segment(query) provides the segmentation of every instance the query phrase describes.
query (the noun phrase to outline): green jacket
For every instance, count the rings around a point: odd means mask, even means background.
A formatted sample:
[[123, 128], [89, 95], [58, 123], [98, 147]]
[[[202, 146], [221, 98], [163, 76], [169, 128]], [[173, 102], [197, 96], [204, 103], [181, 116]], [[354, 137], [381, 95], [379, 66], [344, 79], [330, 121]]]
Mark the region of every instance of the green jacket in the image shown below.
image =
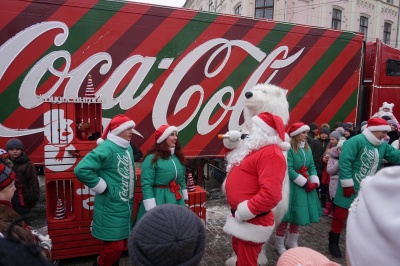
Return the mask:
[[[136, 222], [141, 218], [148, 209], [159, 205], [168, 203], [171, 204], [175, 204], [185, 206], [185, 198], [187, 201], [187, 195], [185, 175], [186, 170], [184, 165], [181, 164], [177, 157], [173, 154], [169, 159], [165, 160], [160, 158], [153, 164], [151, 162], [155, 154], [151, 154], [146, 157], [141, 166], [141, 184], [143, 196], [143, 202], [140, 207], [136, 220]], [[169, 186], [170, 182], [174, 180], [180, 187], [178, 193], [183, 197], [179, 200], [176, 199], [175, 193], [171, 192]]]
[[[353, 201], [356, 197], [360, 188], [360, 183], [366, 176], [373, 175], [380, 169], [382, 162], [382, 158], [394, 164], [400, 164], [400, 150], [397, 150], [387, 143], [379, 141], [367, 128], [360, 135], [355, 136], [344, 142], [339, 160], [339, 180], [334, 201], [335, 204], [343, 208], [348, 209]], [[348, 198], [344, 197], [343, 192], [343, 187], [353, 187], [356, 192], [357, 193]]]
[[[136, 179], [132, 149], [128, 142], [126, 147], [119, 146], [108, 138], [84, 157], [75, 168], [74, 172], [78, 179], [80, 181], [86, 185], [96, 193], [94, 203], [94, 209], [92, 229], [92, 235], [96, 238], [105, 241], [115, 241], [128, 238], [133, 225], [132, 216], [132, 205]], [[107, 186], [105, 191], [101, 194], [96, 194], [103, 191], [105, 184]]]
[[[307, 225], [315, 222], [319, 222], [322, 212], [316, 189], [311, 192], [307, 192], [303, 186], [306, 181], [314, 183], [318, 182], [318, 178], [311, 149], [310, 148], [307, 152], [305, 148], [300, 148], [297, 154], [292, 148], [288, 151], [287, 156], [288, 171], [290, 182], [290, 194], [288, 211], [282, 221], [302, 225]], [[307, 181], [297, 172], [303, 165], [307, 168], [307, 172], [309, 176]]]

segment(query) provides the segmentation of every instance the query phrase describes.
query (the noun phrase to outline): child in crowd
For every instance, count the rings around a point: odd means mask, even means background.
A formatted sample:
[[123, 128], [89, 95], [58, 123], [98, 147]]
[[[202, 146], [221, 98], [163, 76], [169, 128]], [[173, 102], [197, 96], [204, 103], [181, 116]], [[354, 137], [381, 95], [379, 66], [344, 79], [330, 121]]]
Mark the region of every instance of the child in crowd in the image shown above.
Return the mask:
[[24, 148], [21, 140], [13, 138], [9, 140], [6, 144], [6, 149], [11, 160], [13, 164], [12, 169], [16, 175], [16, 190], [12, 199], [12, 205], [14, 210], [21, 215], [25, 223], [29, 225], [31, 224], [30, 218], [30, 214], [31, 210], [35, 207], [39, 199], [39, 183], [36, 169], [34, 165], [28, 156], [23, 152]]
[[328, 213], [329, 217], [333, 217], [334, 205], [333, 201], [336, 193], [337, 186], [339, 174], [339, 158], [343, 144], [345, 140], [344, 138], [339, 140], [337, 145], [330, 150], [330, 155], [331, 155], [327, 165], [327, 171], [330, 176], [329, 190], [330, 204], [330, 212]]

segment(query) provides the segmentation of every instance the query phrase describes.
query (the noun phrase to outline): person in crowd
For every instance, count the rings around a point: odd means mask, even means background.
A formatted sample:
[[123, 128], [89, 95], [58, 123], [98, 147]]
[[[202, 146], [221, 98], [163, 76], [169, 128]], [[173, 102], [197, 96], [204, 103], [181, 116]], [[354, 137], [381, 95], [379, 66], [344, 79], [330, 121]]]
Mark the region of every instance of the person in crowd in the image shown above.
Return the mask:
[[330, 261], [327, 257], [320, 253], [312, 249], [305, 247], [297, 247], [289, 250], [280, 256], [276, 266], [340, 266], [340, 264]]
[[310, 127], [310, 131], [308, 132], [307, 141], [309, 145], [310, 145], [313, 140], [317, 138], [318, 134], [318, 124], [314, 122], [313, 122], [308, 125]]
[[[329, 194], [330, 174], [327, 170], [327, 166], [329, 159], [330, 161], [331, 153], [331, 149], [337, 145], [339, 141], [339, 139], [343, 137], [342, 136], [340, 132], [336, 130], [330, 133], [329, 138], [330, 142], [328, 147], [325, 152], [322, 158], [322, 161], [324, 165], [323, 170], [320, 188], [321, 188], [321, 202], [326, 202], [325, 205], [326, 206], [322, 205], [326, 209], [323, 211], [323, 215], [332, 215], [333, 205], [331, 198]], [[323, 196], [327, 197], [323, 200], [322, 198]]]
[[126, 246], [129, 235], [133, 226], [132, 215], [132, 209], [136, 178], [133, 154], [130, 142], [133, 135], [135, 123], [131, 119], [124, 115], [120, 114], [113, 117], [103, 132], [102, 137], [97, 140], [98, 146], [86, 155], [78, 164], [73, 171], [79, 180], [95, 192], [93, 220], [91, 232], [94, 237], [103, 241], [103, 249], [100, 255], [93, 264], [110, 266], [118, 261], [122, 252]]
[[343, 124], [344, 132], [344, 136], [347, 140], [351, 138], [356, 135], [355, 127], [354, 127], [353, 123], [349, 122]]
[[186, 168], [186, 160], [180, 143], [178, 137], [178, 128], [170, 125], [162, 125], [155, 131], [155, 142], [147, 152], [142, 163], [141, 178], [141, 184], [143, 196], [143, 201], [139, 209], [136, 222], [140, 220], [144, 213], [159, 205], [168, 203], [186, 206], [184, 201], [188, 200], [188, 192], [186, 188], [186, 182], [185, 178]]
[[288, 130], [288, 133], [291, 138], [291, 147], [287, 155], [288, 170], [290, 181], [290, 194], [288, 211], [280, 224], [276, 227], [275, 244], [275, 248], [280, 255], [286, 251], [285, 242], [285, 236], [286, 230], [289, 224], [289, 234], [286, 241], [286, 247], [293, 248], [298, 246], [299, 232], [299, 225], [304, 226], [313, 223], [319, 222], [322, 215], [322, 211], [316, 190], [319, 186], [319, 179], [315, 167], [311, 151], [306, 140], [309, 127], [300, 121], [291, 125]]
[[368, 175], [374, 175], [381, 165], [383, 159], [396, 164], [400, 164], [400, 150], [395, 149], [383, 140], [386, 135], [390, 130], [390, 127], [386, 120], [379, 118], [372, 118], [368, 120], [367, 126], [362, 133], [344, 142], [339, 160], [339, 180], [334, 201], [335, 205], [335, 209], [331, 225], [331, 229], [329, 233], [329, 249], [331, 254], [335, 257], [341, 257], [341, 252], [338, 245], [341, 233], [348, 215], [348, 209], [355, 198], [360, 188], [361, 181]]
[[323, 123], [322, 125], [321, 123], [321, 128], [325, 127], [329, 129], [330, 131], [330, 125], [327, 123]]
[[9, 140], [6, 144], [6, 149], [13, 165], [12, 169], [16, 174], [16, 190], [12, 199], [12, 203], [13, 209], [23, 217], [25, 223], [29, 225], [31, 224], [30, 212], [36, 205], [39, 200], [40, 193], [39, 188], [39, 182], [37, 172], [35, 167], [28, 155], [24, 153], [24, 149], [22, 141], [18, 139], [14, 138]]
[[394, 120], [388, 120], [388, 124], [390, 125], [391, 129], [387, 134], [389, 138], [388, 144], [391, 144], [400, 137], [400, 133], [399, 133], [397, 125]]
[[12, 169], [13, 164], [8, 154], [4, 149], [0, 149], [0, 163], [7, 166]]
[[395, 116], [393, 114], [394, 103], [383, 102], [382, 107], [380, 107], [378, 112], [371, 116], [371, 118], [384, 118], [385, 116], [388, 117], [384, 120], [392, 120], [397, 124], [395, 125], [399, 126], [399, 123]]
[[131, 145], [134, 157], [134, 162], [139, 162], [143, 156], [143, 154], [141, 150], [137, 147], [131, 143], [130, 145]]
[[398, 150], [400, 149], [400, 145], [399, 144], [400, 140], [400, 136], [399, 139], [396, 140], [392, 142], [391, 146]]
[[339, 121], [338, 121], [334, 123], [333, 129], [334, 131], [338, 129], [336, 128], [342, 127], [343, 123]]
[[399, 236], [400, 232], [399, 220], [400, 206], [398, 203], [400, 200], [400, 179], [399, 175], [400, 171], [400, 166], [395, 166], [384, 168], [377, 172], [375, 176], [367, 176], [362, 180], [360, 189], [357, 197], [350, 206], [346, 230], [346, 260], [348, 266], [354, 266], [361, 265], [365, 266], [388, 265], [399, 265], [400, 259], [400, 254], [399, 250], [400, 244], [400, 240]]
[[341, 135], [342, 136], [344, 136], [345, 132], [344, 128], [340, 126], [341, 127], [337, 127], [334, 131], [338, 131]]
[[325, 211], [324, 212], [325, 215], [330, 215], [328, 216], [333, 217], [334, 207], [335, 209], [334, 202], [334, 198], [336, 193], [338, 180], [339, 176], [339, 159], [344, 141], [346, 140], [345, 138], [341, 138], [335, 146], [331, 148], [330, 153], [330, 158], [327, 165], [327, 171], [330, 176], [329, 191], [329, 196], [330, 200], [327, 202], [327, 206]]
[[362, 121], [360, 125], [361, 127], [361, 132], [365, 129], [367, 125], [367, 121]]
[[[4, 238], [6, 237], [17, 242], [23, 243], [34, 247], [38, 246], [37, 249], [40, 255], [50, 260], [52, 244], [49, 235], [45, 236], [32, 229], [22, 221], [22, 216], [13, 210], [11, 201], [16, 190], [15, 184], [16, 176], [14, 172], [7, 166], [3, 164], [0, 164], [0, 238]], [[13, 265], [15, 257], [14, 257], [5, 264], [0, 265]], [[1, 250], [4, 250], [5, 246], [1, 246]], [[26, 263], [18, 264], [21, 265], [26, 265]], [[3, 253], [0, 257], [3, 259]], [[8, 244], [5, 241], [4, 244]]]
[[[329, 138], [330, 132], [328, 127], [325, 126], [320, 128], [320, 133], [317, 139], [313, 140], [310, 145], [311, 151], [312, 151], [313, 159], [319, 179], [319, 183], [322, 184], [322, 175], [328, 158], [324, 159], [324, 155], [326, 151], [330, 144], [330, 140]], [[327, 186], [322, 185], [316, 190], [320, 193], [321, 206], [325, 208], [326, 200], [328, 192]]]
[[196, 216], [193, 212], [185, 207], [174, 204], [163, 204], [155, 207], [147, 212], [138, 222], [133, 229], [129, 238], [128, 245], [129, 256], [133, 265], [160, 266], [191, 265], [195, 266], [200, 264], [205, 251], [205, 227], [200, 218]]

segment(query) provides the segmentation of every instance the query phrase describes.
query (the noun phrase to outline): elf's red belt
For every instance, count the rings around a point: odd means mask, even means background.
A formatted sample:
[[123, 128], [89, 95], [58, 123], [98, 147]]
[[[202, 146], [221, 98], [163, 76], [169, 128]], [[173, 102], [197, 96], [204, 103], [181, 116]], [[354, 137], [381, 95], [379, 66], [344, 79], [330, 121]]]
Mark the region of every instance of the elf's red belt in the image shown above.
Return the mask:
[[[266, 215], [270, 213], [270, 211], [266, 211], [268, 212], [264, 212], [257, 215], [254, 217], [261, 217]], [[236, 210], [231, 208], [231, 211], [232, 215], [235, 215]]]
[[180, 193], [179, 194], [180, 187], [181, 186], [177, 184], [175, 180], [174, 180], [170, 182], [169, 186], [159, 185], [153, 187], [160, 188], [170, 188], [170, 192], [175, 193], [176, 200], [180, 200], [182, 197]]

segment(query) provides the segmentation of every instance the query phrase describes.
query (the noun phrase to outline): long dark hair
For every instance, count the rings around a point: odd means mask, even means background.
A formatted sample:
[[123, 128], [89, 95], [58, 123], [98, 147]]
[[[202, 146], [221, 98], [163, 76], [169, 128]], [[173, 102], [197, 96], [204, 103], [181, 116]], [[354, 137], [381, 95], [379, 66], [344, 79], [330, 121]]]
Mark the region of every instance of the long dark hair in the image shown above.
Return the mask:
[[[143, 161], [149, 154], [154, 154], [154, 156], [151, 162], [153, 164], [154, 162], [155, 164], [159, 157], [160, 157], [165, 160], [166, 160], [171, 156], [171, 152], [170, 149], [165, 140], [163, 142], [159, 144], [157, 143], [153, 144], [147, 151], [145, 155]], [[186, 160], [182, 150], [181, 144], [180, 143], [178, 139], [176, 142], [175, 150], [175, 154], [178, 159], [182, 165], [186, 165]]]

